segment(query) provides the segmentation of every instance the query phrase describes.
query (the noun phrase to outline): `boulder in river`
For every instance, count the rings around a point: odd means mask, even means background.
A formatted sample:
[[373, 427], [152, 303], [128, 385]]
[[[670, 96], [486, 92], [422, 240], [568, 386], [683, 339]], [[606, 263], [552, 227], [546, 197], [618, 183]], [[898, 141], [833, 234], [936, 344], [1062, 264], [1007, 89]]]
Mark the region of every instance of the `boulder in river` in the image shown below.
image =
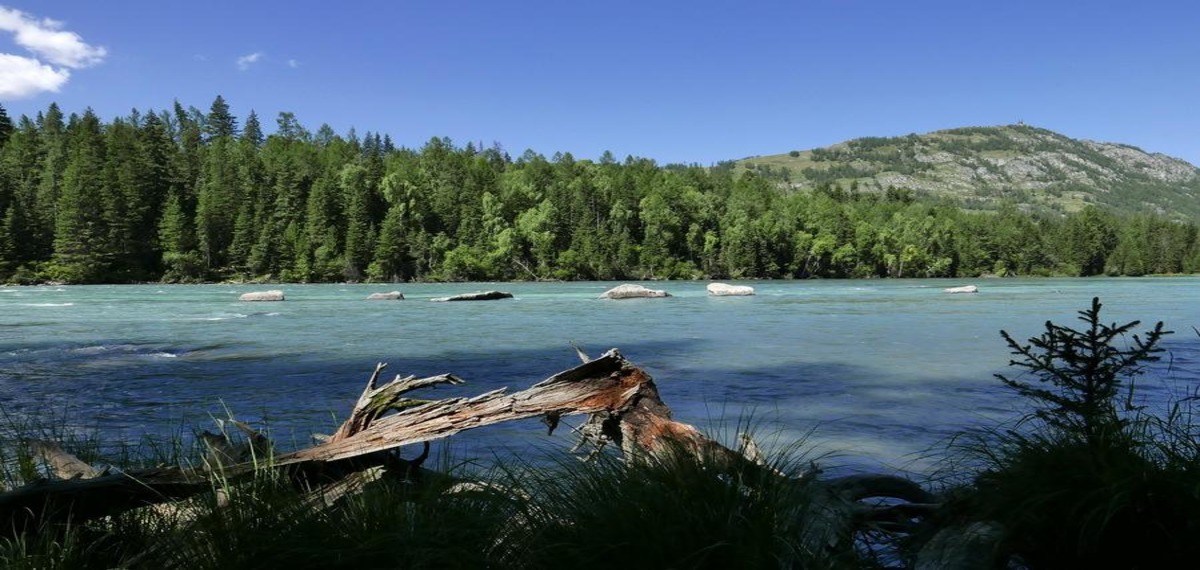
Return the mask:
[[239, 301], [282, 301], [286, 299], [283, 292], [279, 290], [270, 290], [268, 291], [264, 291], [250, 292], [243, 294], [239, 297]]
[[670, 294], [662, 290], [658, 290], [650, 289], [638, 284], [622, 284], [603, 293], [599, 298], [604, 299], [654, 298], [670, 297]]
[[949, 293], [978, 293], [978, 287], [974, 285], [966, 285], [964, 286], [952, 287], [944, 289], [944, 292]]
[[754, 287], [738, 285], [731, 285], [724, 283], [709, 283], [706, 288], [709, 295], [716, 296], [750, 296], [755, 295]]
[[466, 301], [476, 301], [493, 300], [513, 298], [512, 293], [497, 291], [486, 291], [484, 292], [479, 292], [462, 294], [449, 297], [434, 298], [430, 301], [439, 302]]
[[367, 300], [404, 300], [403, 294], [399, 291], [393, 291], [389, 292], [378, 292], [370, 294], [367, 298]]

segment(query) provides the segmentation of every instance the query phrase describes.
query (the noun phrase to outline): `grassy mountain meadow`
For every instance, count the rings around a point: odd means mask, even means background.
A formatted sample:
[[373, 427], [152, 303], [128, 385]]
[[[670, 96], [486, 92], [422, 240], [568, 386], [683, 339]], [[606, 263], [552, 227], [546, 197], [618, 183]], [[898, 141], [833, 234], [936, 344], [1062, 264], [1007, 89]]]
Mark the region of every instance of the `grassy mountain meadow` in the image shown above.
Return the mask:
[[1021, 210], [1050, 214], [1076, 212], [1089, 205], [1101, 206], [1119, 214], [1156, 214], [1180, 220], [1194, 220], [1200, 213], [1200, 169], [1186, 161], [1123, 144], [1074, 139], [1052, 131], [1022, 124], [989, 127], [969, 127], [896, 137], [863, 137], [822, 148], [737, 160], [736, 170], [756, 172], [800, 189], [811, 189], [827, 183], [882, 193], [889, 188], [904, 188], [928, 197], [952, 200], [971, 210], [995, 210], [1003, 203], [1016, 204]]

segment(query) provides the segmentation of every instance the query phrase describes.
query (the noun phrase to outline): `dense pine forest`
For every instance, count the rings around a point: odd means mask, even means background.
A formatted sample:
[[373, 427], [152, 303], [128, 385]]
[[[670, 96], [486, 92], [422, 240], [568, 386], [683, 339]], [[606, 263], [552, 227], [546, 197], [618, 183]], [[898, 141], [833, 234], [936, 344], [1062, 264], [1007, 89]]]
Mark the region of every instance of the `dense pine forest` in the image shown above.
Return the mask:
[[832, 180], [803, 192], [725, 162], [709, 168], [693, 165], [659, 165], [645, 158], [582, 160], [562, 152], [548, 158], [529, 150], [514, 159], [498, 145], [458, 144], [436, 137], [417, 150], [395, 146], [389, 136], [371, 132], [338, 134], [325, 124], [311, 132], [291, 113], [280, 113], [269, 136], [253, 111], [241, 121], [219, 95], [206, 112], [176, 103], [172, 110], [137, 112], [105, 122], [90, 110], [68, 116], [54, 104], [34, 117], [11, 118], [0, 106], [0, 283], [253, 280], [300, 282], [346, 281], [878, 277], [972, 277], [982, 275], [1133, 275], [1200, 272], [1197, 226], [1150, 215], [1120, 215], [1091, 206], [1065, 215], [1035, 214], [1011, 204], [987, 212], [963, 210], [955, 201], [894, 187], [869, 192]]

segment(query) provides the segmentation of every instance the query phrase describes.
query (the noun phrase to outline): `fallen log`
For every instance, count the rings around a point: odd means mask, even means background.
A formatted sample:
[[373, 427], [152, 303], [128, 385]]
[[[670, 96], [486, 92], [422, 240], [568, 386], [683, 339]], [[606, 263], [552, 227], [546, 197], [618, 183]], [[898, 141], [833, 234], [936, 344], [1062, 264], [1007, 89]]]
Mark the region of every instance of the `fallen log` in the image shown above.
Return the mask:
[[[382, 366], [378, 366], [347, 420], [327, 442], [265, 460], [231, 463], [227, 459], [242, 457], [222, 448], [218, 452], [219, 469], [169, 467], [118, 472], [92, 478], [36, 481], [0, 495], [0, 525], [16, 532], [70, 519], [78, 522], [213, 490], [213, 476], [229, 482], [263, 469], [286, 469], [294, 479], [313, 485], [334, 482], [344, 475], [387, 463], [406, 469], [418, 467], [397, 458], [380, 454], [403, 446], [436, 440], [467, 430], [501, 422], [544, 415], [555, 418], [570, 414], [603, 413], [619, 414], [630, 409], [646, 395], [660, 403], [650, 377], [613, 350], [603, 356], [553, 376], [524, 391], [508, 394], [504, 388], [469, 398], [456, 398], [427, 402], [406, 400], [402, 394], [417, 388], [461, 381], [450, 374], [424, 378], [398, 378], [382, 388], [375, 387]], [[399, 408], [399, 412], [381, 418], [382, 413]]]
[[[525, 418], [542, 417], [552, 433], [564, 416], [586, 414], [590, 417], [580, 431], [595, 443], [617, 444], [626, 461], [644, 461], [680, 452], [694, 455], [718, 472], [730, 472], [767, 477], [790, 477], [768, 465], [749, 438], [743, 439], [740, 453], [708, 438], [691, 425], [675, 421], [650, 375], [613, 349], [592, 360], [580, 351], [582, 364], [554, 375], [522, 391], [510, 393], [502, 388], [471, 397], [427, 401], [407, 398], [406, 394], [416, 389], [463, 382], [451, 373], [424, 378], [398, 376], [381, 387], [377, 381], [386, 364], [377, 365], [345, 422], [324, 442], [289, 453], [264, 457], [269, 448], [258, 433], [241, 423], [232, 423], [248, 440], [239, 447], [214, 435], [208, 464], [200, 468], [155, 468], [35, 482], [0, 495], [0, 532], [19, 533], [70, 520], [76, 523], [137, 508], [200, 494], [263, 470], [281, 470], [291, 481], [309, 490], [316, 504], [328, 504], [378, 478], [380, 466], [385, 472], [420, 476], [429, 442], [475, 428]], [[902, 478], [876, 476], [836, 480], [825, 487], [830, 521], [822, 540], [829, 543], [848, 539], [856, 521], [872, 520], [857, 501], [874, 497], [892, 497], [928, 504], [933, 498]], [[401, 459], [395, 453], [401, 446], [424, 443], [425, 451], [413, 461]], [[59, 472], [69, 478], [81, 467], [57, 454], [50, 454], [71, 467]], [[795, 478], [796, 484], [810, 484], [812, 477]]]

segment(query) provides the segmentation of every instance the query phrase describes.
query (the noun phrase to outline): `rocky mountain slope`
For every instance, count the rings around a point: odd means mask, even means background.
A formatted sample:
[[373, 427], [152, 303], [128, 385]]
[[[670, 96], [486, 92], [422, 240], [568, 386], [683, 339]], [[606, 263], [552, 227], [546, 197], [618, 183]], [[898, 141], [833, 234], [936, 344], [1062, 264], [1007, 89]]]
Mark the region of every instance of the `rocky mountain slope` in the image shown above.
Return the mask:
[[1090, 204], [1103, 205], [1121, 213], [1151, 212], [1180, 219], [1200, 220], [1200, 169], [1186, 161], [1120, 144], [1075, 139], [1044, 129], [1021, 124], [995, 127], [970, 127], [896, 137], [871, 137], [856, 139], [824, 148], [747, 158], [736, 162], [738, 171], [755, 171], [801, 190], [829, 184], [865, 192], [905, 188], [925, 197], [951, 200], [971, 209], [993, 209], [1006, 202], [1030, 211], [1071, 212]]

